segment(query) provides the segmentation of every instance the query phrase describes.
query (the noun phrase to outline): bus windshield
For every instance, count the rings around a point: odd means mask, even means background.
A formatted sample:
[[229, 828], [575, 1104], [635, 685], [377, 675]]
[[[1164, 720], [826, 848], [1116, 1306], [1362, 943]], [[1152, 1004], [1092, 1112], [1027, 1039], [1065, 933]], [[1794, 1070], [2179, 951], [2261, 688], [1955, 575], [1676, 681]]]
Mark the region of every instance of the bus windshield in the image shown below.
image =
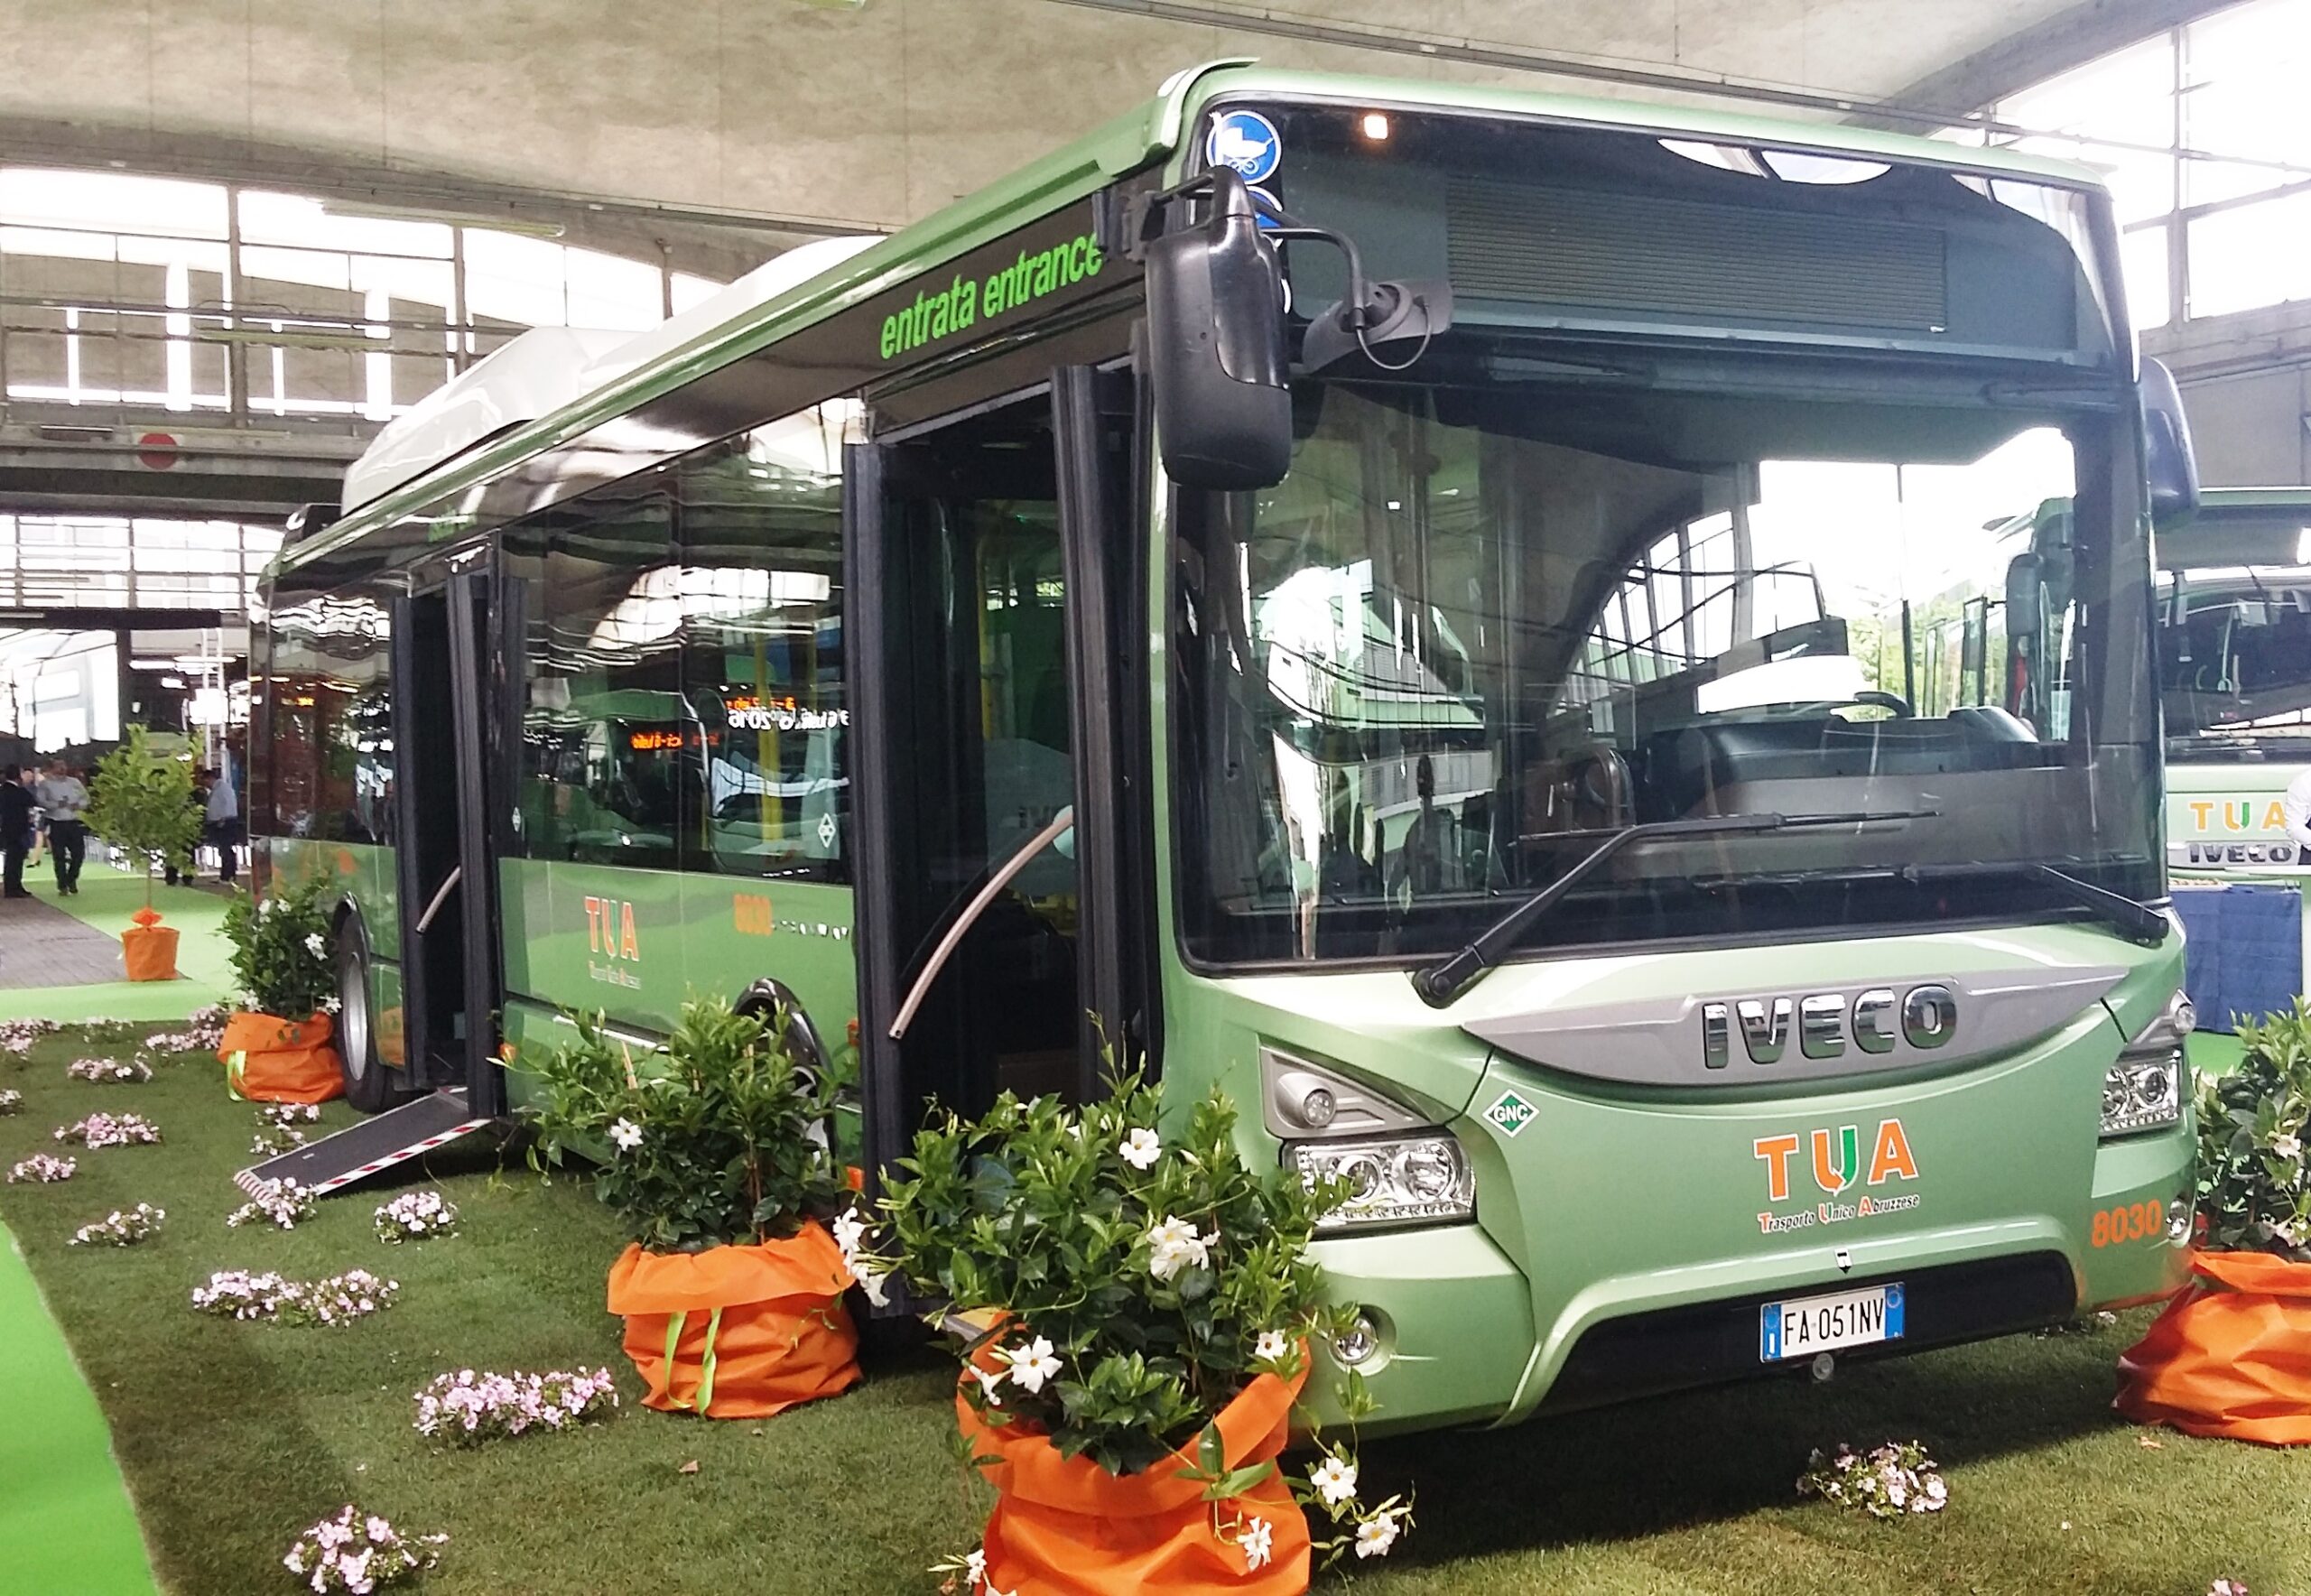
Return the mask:
[[2170, 570], [2160, 573], [2158, 598], [2159, 664], [2169, 760], [2179, 763], [2311, 758], [2311, 567], [2291, 565]]
[[[1683, 391], [1665, 367], [1643, 386], [1303, 383], [1292, 472], [1276, 489], [1184, 501], [1175, 611], [1174, 784], [1183, 933], [1203, 963], [1419, 957], [1453, 949], [1623, 825], [1717, 814], [1902, 812], [1903, 820], [1652, 842], [1623, 851], [1527, 931], [1527, 947], [1798, 933], [2056, 912], [2040, 864], [2139, 898], [2158, 896], [2156, 729], [2147, 639], [2148, 549], [2112, 505], [2125, 437], [2117, 404], [1991, 403], [1988, 384], [1845, 385], [1835, 400], [1793, 379], [1729, 387], [1722, 369]], [[2044, 502], [2064, 524], [2056, 560], [2012, 506]]]

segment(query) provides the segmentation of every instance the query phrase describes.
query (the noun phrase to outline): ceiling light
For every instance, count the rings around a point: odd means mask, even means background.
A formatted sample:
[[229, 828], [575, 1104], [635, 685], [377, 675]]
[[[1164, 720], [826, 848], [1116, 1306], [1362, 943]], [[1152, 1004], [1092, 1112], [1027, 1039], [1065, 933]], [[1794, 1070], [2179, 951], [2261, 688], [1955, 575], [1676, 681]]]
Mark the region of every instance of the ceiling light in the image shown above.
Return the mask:
[[1376, 142], [1387, 140], [1390, 136], [1391, 127], [1389, 119], [1385, 114], [1375, 111], [1365, 113], [1361, 120], [1361, 131], [1366, 138]]

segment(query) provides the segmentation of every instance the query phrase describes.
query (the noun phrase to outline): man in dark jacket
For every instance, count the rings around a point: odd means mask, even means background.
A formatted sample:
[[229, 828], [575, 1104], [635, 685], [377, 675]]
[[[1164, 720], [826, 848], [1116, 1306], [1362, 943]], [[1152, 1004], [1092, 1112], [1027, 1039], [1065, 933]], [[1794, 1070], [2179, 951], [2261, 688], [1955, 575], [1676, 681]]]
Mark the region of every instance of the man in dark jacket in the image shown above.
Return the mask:
[[0, 766], [0, 850], [5, 850], [5, 874], [0, 878], [0, 898], [21, 899], [32, 896], [23, 885], [23, 868], [34, 840], [33, 826], [35, 805], [33, 796], [23, 784], [21, 766], [14, 765]]

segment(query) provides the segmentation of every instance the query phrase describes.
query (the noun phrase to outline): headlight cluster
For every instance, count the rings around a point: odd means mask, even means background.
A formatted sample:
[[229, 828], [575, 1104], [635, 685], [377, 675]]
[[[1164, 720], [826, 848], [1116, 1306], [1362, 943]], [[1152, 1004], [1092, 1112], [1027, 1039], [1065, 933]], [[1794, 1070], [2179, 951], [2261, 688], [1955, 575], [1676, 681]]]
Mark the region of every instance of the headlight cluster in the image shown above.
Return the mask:
[[2181, 1118], [2183, 1084], [2189, 1070], [2183, 1043], [2195, 1025], [2195, 1013], [2188, 998], [2178, 992], [2161, 1014], [2132, 1041], [2105, 1074], [2099, 1135], [2106, 1138], [2173, 1126]]
[[1332, 1231], [1390, 1225], [1466, 1220], [1473, 1216], [1475, 1174], [1456, 1138], [1441, 1131], [1415, 1136], [1343, 1141], [1297, 1141], [1286, 1145], [1286, 1155], [1304, 1177], [1312, 1181], [1331, 1177], [1344, 1181], [1351, 1192], [1346, 1202], [1320, 1222], [1319, 1229]]

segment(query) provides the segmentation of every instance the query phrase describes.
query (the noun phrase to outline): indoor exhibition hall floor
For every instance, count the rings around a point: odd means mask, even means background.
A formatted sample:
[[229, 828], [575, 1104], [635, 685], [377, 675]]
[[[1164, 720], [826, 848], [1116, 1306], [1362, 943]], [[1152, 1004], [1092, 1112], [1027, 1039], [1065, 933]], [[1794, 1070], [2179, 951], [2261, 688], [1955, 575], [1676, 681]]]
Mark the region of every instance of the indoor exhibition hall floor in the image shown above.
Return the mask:
[[[162, 1588], [175, 1596], [294, 1596], [280, 1558], [300, 1529], [352, 1500], [411, 1531], [451, 1536], [421, 1596], [933, 1596], [932, 1564], [976, 1545], [988, 1499], [952, 1458], [954, 1363], [939, 1349], [869, 1352], [859, 1389], [763, 1422], [713, 1423], [645, 1411], [604, 1302], [605, 1274], [621, 1242], [611, 1213], [574, 1181], [543, 1184], [517, 1154], [461, 1146], [384, 1185], [332, 1197], [294, 1231], [225, 1226], [255, 1124], [253, 1109], [227, 1097], [214, 1056], [183, 1055], [143, 1085], [94, 1086], [64, 1076], [72, 1058], [134, 1050], [141, 1031], [109, 1044], [70, 1030], [0, 1061], [0, 1088], [23, 1091], [25, 1112], [0, 1119], [0, 1165], [53, 1146], [52, 1128], [95, 1110], [134, 1109], [159, 1124], [162, 1144], [84, 1154], [77, 1178], [57, 1185], [0, 1185], [0, 1208], [102, 1408]], [[2215, 1577], [2244, 1580], [2257, 1596], [2311, 1592], [2311, 1450], [2279, 1451], [2137, 1430], [2111, 1411], [2114, 1363], [2150, 1316], [2147, 1309], [2076, 1333], [2007, 1340], [1842, 1370], [1831, 1384], [1761, 1383], [1487, 1431], [1365, 1441], [1367, 1496], [1417, 1488], [1417, 1525], [1385, 1564], [1354, 1563], [1315, 1588], [1362, 1596], [1787, 1596], [1795, 1590], [1908, 1596], [1963, 1592], [2202, 1596]], [[602, 1425], [458, 1450], [431, 1443], [413, 1430], [413, 1393], [445, 1369], [543, 1369], [611, 1367], [626, 1405]], [[21, 1355], [40, 1325], [0, 1295], [0, 1505], [20, 1500], [26, 1433], [44, 1489], [63, 1457], [100, 1458], [94, 1425], [49, 1416], [59, 1400], [85, 1398], [55, 1352], [35, 1368]], [[1794, 1496], [1809, 1449], [1916, 1436], [1943, 1462], [1951, 1499], [1943, 1515], [1880, 1524]], [[306, 1280], [358, 1267], [398, 1279], [402, 1297], [389, 1311], [333, 1329], [296, 1329], [194, 1315], [187, 1294], [219, 1268], [274, 1269]], [[71, 1548], [71, 1578], [26, 1587], [14, 1547], [0, 1537], [0, 1596], [143, 1596], [135, 1568], [96, 1583], [99, 1555], [126, 1556], [134, 1542], [116, 1509], [38, 1509], [33, 1532]], [[462, 1211], [458, 1236], [395, 1248], [375, 1239], [371, 1214], [393, 1192], [425, 1185], [442, 1190]], [[141, 1200], [168, 1210], [165, 1228], [133, 1249], [68, 1248], [73, 1228]], [[1566, 1220], [1589, 1225], [1647, 1222], [1631, 1190]], [[340, 1102], [324, 1109], [323, 1131], [354, 1118]]]
[[207, 874], [200, 885], [171, 886], [155, 878], [151, 898], [164, 924], [179, 928], [178, 980], [133, 984], [124, 979], [117, 939], [146, 900], [143, 879], [91, 858], [84, 869], [76, 895], [60, 895], [45, 861], [25, 872], [31, 900], [0, 901], [0, 1018], [41, 1017], [69, 1023], [103, 1017], [155, 1020], [181, 1019], [200, 1007], [223, 1000], [233, 984], [222, 922], [227, 896]]

